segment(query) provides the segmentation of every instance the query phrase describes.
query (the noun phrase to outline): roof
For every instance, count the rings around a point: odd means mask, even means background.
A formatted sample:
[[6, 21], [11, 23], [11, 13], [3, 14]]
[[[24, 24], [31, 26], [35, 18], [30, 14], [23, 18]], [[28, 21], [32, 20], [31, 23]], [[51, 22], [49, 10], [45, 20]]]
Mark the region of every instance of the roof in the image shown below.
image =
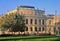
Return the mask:
[[21, 6], [19, 7], [26, 8], [35, 8], [32, 6]]

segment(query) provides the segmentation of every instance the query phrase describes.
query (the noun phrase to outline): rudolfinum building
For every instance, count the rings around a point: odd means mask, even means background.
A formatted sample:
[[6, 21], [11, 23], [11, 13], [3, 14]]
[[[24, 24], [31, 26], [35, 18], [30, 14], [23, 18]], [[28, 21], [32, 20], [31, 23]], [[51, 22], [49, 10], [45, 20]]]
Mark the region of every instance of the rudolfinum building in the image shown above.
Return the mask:
[[47, 33], [56, 34], [57, 31], [57, 35], [60, 35], [60, 16], [58, 15], [47, 15], [45, 14], [45, 10], [34, 9], [36, 8], [32, 6], [17, 6], [16, 9], [15, 9], [6, 13], [9, 14], [7, 15], [12, 14], [19, 12], [18, 13], [25, 16], [25, 24], [27, 27], [27, 31], [24, 32], [28, 32], [30, 34], [39, 33], [39, 34], [43, 33]]

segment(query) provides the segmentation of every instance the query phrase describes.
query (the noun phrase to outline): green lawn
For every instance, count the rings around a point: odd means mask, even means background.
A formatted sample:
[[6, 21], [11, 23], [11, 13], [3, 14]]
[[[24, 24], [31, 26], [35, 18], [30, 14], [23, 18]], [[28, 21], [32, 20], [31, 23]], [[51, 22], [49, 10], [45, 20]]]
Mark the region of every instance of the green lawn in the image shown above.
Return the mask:
[[60, 41], [60, 37], [58, 36], [12, 36], [4, 37], [0, 36], [0, 41]]

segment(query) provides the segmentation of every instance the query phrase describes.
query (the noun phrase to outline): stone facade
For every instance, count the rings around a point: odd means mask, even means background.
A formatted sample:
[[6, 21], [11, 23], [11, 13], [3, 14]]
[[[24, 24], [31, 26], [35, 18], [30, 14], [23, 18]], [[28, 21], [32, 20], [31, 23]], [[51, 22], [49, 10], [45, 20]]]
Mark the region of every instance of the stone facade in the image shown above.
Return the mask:
[[[38, 33], [36, 32], [41, 33], [46, 33], [55, 34], [56, 30], [54, 28], [58, 28], [55, 23], [57, 23], [57, 21], [60, 21], [60, 16], [58, 19], [56, 16], [52, 15], [45, 15], [45, 11], [43, 10], [38, 10], [36, 9], [32, 6], [18, 6], [16, 9], [11, 11], [7, 12], [8, 16], [10, 14], [18, 13], [25, 16], [25, 24], [27, 27], [27, 31], [25, 31], [30, 33], [28, 34]], [[55, 32], [53, 31], [55, 30]], [[59, 27], [60, 27], [60, 26], [59, 25]], [[59, 29], [59, 31], [60, 31], [60, 30]]]

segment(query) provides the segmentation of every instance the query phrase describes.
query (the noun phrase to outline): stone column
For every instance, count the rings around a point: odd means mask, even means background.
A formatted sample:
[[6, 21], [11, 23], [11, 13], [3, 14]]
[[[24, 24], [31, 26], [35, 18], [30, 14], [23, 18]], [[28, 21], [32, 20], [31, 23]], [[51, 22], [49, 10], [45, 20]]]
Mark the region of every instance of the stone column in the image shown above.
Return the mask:
[[30, 27], [28, 25], [28, 32], [30, 32]]
[[37, 27], [37, 33], [39, 31], [39, 27]]
[[33, 32], [35, 32], [35, 26], [31, 27], [33, 28]]
[[41, 27], [41, 33], [42, 31], [42, 25]]

